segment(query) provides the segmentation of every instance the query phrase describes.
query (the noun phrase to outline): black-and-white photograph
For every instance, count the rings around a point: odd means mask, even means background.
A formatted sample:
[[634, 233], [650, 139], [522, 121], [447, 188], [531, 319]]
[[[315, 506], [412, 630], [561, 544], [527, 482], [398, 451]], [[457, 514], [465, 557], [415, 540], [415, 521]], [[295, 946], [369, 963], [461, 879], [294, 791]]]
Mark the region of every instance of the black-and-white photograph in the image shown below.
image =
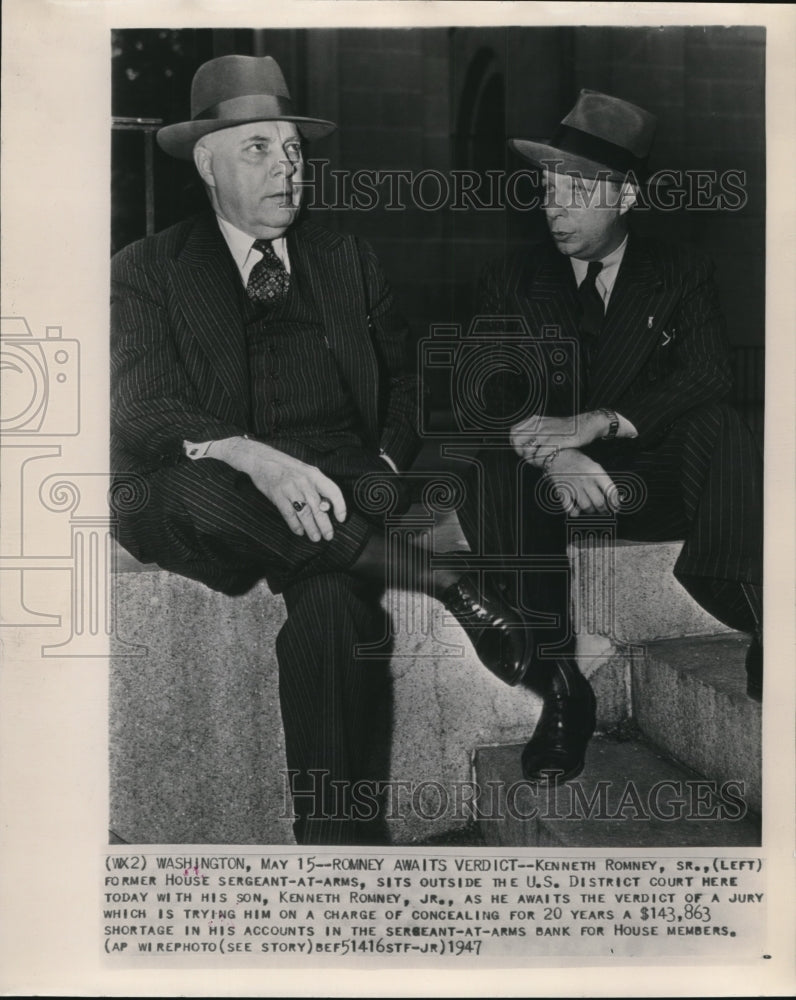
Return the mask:
[[111, 693], [112, 837], [126, 843], [436, 844], [583, 847], [754, 846], [760, 843], [760, 702], [763, 680], [762, 497], [765, 283], [765, 28], [701, 27], [121, 30], [112, 33], [112, 472], [119, 474], [118, 540], [127, 553], [115, 576], [123, 633], [139, 650], [114, 660]]
[[290, 2], [273, 11], [251, 2], [72, 4], [9, 0], [4, 11], [2, 406], [0, 580], [0, 791], [3, 821], [0, 885], [9, 914], [0, 943], [0, 987], [6, 995], [658, 995], [785, 994], [792, 985], [795, 487], [792, 198], [794, 13], [778, 5]]

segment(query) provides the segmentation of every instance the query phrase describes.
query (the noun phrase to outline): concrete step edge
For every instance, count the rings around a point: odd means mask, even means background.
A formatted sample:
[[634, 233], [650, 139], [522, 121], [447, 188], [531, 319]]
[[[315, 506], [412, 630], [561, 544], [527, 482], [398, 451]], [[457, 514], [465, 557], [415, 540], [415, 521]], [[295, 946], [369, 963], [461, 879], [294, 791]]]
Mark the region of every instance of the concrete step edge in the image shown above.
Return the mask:
[[631, 694], [633, 719], [647, 740], [678, 762], [720, 782], [737, 782], [743, 785], [745, 798], [751, 809], [758, 813], [762, 810], [761, 765], [762, 726], [761, 705], [747, 697], [744, 661], [748, 638], [739, 633], [730, 633], [725, 636], [651, 643], [631, 662]]

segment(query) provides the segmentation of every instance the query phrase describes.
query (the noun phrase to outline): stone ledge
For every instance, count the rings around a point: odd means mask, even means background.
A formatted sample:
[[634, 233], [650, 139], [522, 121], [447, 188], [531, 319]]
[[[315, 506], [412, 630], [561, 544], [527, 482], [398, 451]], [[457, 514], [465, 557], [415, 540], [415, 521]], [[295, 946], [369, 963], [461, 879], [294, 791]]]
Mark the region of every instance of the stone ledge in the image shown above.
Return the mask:
[[672, 571], [683, 542], [635, 542], [620, 540], [601, 546], [587, 540], [570, 547], [570, 559], [573, 569], [573, 602], [576, 630], [583, 635], [609, 637], [614, 644], [628, 645], [670, 638], [728, 633], [729, 629], [702, 609], [675, 578]]
[[[119, 548], [114, 582], [118, 637], [146, 648], [147, 656], [126, 656], [121, 642], [112, 661], [111, 710], [112, 828], [129, 842], [284, 843], [293, 838], [283, 804], [284, 739], [281, 728], [274, 640], [285, 618], [284, 603], [261, 584], [242, 597], [228, 598], [200, 584], [150, 566], [143, 567]], [[391, 692], [382, 751], [389, 759], [389, 778], [415, 784], [432, 780], [447, 788], [469, 779], [472, 746], [526, 740], [534, 729], [539, 714], [539, 700], [526, 689], [508, 689], [481, 667], [460, 627], [435, 600], [388, 589], [382, 605], [399, 627], [393, 637], [388, 683]], [[721, 627], [702, 613], [669, 574], [679, 546], [619, 543], [608, 568], [617, 616], [598, 614], [598, 567], [606, 564], [605, 555], [588, 546], [573, 547], [574, 605], [580, 663], [597, 692], [600, 727], [611, 727], [630, 713], [631, 659], [615, 636], [637, 638], [654, 609], [670, 609], [671, 590], [680, 589], [681, 624], [668, 612], [663, 623], [647, 626], [654, 635]], [[389, 821], [396, 844], [425, 840], [465, 821], [446, 812], [426, 818], [405, 807]], [[437, 516], [433, 538], [435, 552], [465, 547], [455, 515]], [[663, 596], [639, 602], [635, 580], [652, 566], [656, 574], [649, 586]]]
[[[146, 656], [113, 658], [111, 681], [112, 830], [128, 842], [284, 843], [292, 840], [290, 821], [283, 814], [284, 742], [280, 720], [274, 639], [285, 617], [284, 605], [262, 585], [240, 598], [229, 599], [193, 582], [164, 572], [118, 575], [115, 587], [120, 631], [125, 639], [148, 646]], [[397, 621], [421, 623], [427, 631], [400, 630], [393, 636], [389, 716], [385, 733], [391, 780], [408, 782], [437, 781], [446, 787], [468, 780], [471, 747], [486, 739], [517, 740], [529, 736], [539, 715], [538, 699], [528, 690], [508, 688], [481, 667], [460, 628], [435, 601], [406, 614], [406, 594], [388, 591], [382, 605]], [[391, 818], [391, 833], [396, 843], [411, 843], [451, 827], [450, 814], [423, 819], [407, 807]], [[384, 660], [374, 660], [374, 669], [385, 669]]]
[[[159, 571], [117, 574], [115, 590], [119, 635], [146, 648], [146, 656], [115, 656], [111, 661], [111, 712], [112, 830], [128, 842], [289, 843], [292, 833], [283, 808], [284, 741], [280, 722], [275, 637], [285, 618], [284, 605], [261, 584], [244, 596], [230, 599], [186, 578]], [[509, 688], [488, 673], [477, 660], [461, 627], [437, 602], [416, 594], [387, 590], [381, 605], [400, 626], [393, 636], [388, 685], [391, 696], [383, 737], [392, 781], [434, 781], [447, 788], [469, 780], [471, 748], [479, 743], [527, 740], [534, 729], [540, 709], [539, 699], [525, 688]], [[627, 710], [627, 661], [613, 656], [595, 667], [592, 676], [606, 726], [623, 718]], [[467, 821], [446, 811], [423, 818], [407, 806], [389, 820], [395, 843], [413, 843]], [[386, 669], [385, 660], [374, 659], [374, 669]]]

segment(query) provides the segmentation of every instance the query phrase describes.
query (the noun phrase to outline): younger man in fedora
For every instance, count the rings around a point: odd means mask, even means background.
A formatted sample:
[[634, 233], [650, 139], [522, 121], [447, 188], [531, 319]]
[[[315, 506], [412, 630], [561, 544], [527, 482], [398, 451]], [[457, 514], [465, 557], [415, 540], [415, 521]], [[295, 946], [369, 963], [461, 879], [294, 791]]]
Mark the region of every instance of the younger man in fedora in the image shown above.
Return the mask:
[[[725, 333], [710, 263], [695, 252], [635, 235], [627, 225], [654, 137], [655, 118], [641, 108], [612, 96], [585, 90], [548, 144], [515, 138], [509, 145], [542, 170], [549, 241], [484, 272], [477, 311], [482, 316], [523, 316], [534, 337], [550, 327], [577, 344], [577, 362], [562, 373], [551, 351], [542, 360], [551, 366], [543, 374], [546, 401], [542, 412], [519, 414], [529, 394], [528, 382], [512, 372], [487, 387], [496, 413], [505, 416], [506, 444], [480, 453], [484, 506], [473, 490], [462, 514], [463, 527], [474, 545], [483, 531], [484, 551], [512, 556], [564, 556], [570, 518], [612, 518], [621, 537], [651, 540], [686, 539], [673, 572], [701, 605], [726, 625], [753, 635], [747, 657], [748, 695], [760, 700], [762, 686], [762, 472], [758, 449], [744, 423], [725, 400], [732, 384]], [[539, 645], [529, 677], [547, 676], [543, 714], [522, 759], [525, 778], [541, 778], [556, 755], [559, 780], [575, 776], [583, 768], [585, 751], [595, 725], [594, 697], [574, 660], [569, 611], [569, 580], [561, 573], [533, 569], [523, 574], [517, 599], [526, 612], [542, 612], [556, 625], [537, 630], [537, 641], [552, 650], [545, 658]], [[637, 496], [623, 507], [618, 483], [636, 484]]]
[[[304, 143], [332, 132], [332, 122], [296, 115], [280, 69], [271, 57], [224, 56], [202, 65], [193, 79], [191, 120], [160, 129], [157, 140], [166, 153], [195, 162], [213, 209], [121, 250], [112, 263], [112, 469], [142, 477], [146, 501], [140, 510], [119, 515], [118, 539], [132, 554], [229, 594], [241, 594], [262, 578], [285, 599], [288, 617], [276, 643], [288, 770], [297, 796], [295, 832], [299, 843], [356, 843], [373, 835], [354, 813], [344, 791], [366, 775], [369, 662], [356, 659], [355, 645], [379, 639], [376, 595], [385, 575], [384, 543], [378, 519], [359, 502], [354, 484], [365, 474], [393, 477], [410, 464], [415, 453], [415, 376], [406, 358], [406, 331], [373, 251], [359, 241], [299, 221]], [[521, 679], [530, 661], [530, 637], [498, 593], [483, 592], [476, 581], [454, 572], [424, 573], [421, 559], [393, 568], [407, 584], [439, 597], [467, 629], [483, 664], [511, 684]]]

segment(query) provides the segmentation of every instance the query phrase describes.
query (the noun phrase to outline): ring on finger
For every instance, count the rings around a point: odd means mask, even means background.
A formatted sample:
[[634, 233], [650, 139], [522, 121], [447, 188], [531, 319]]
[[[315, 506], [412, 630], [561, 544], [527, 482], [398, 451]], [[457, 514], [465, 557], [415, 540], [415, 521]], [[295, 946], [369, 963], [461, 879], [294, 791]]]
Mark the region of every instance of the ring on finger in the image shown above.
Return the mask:
[[297, 500], [292, 502], [292, 505], [295, 510], [300, 513], [306, 506], [306, 501], [299, 501]]

